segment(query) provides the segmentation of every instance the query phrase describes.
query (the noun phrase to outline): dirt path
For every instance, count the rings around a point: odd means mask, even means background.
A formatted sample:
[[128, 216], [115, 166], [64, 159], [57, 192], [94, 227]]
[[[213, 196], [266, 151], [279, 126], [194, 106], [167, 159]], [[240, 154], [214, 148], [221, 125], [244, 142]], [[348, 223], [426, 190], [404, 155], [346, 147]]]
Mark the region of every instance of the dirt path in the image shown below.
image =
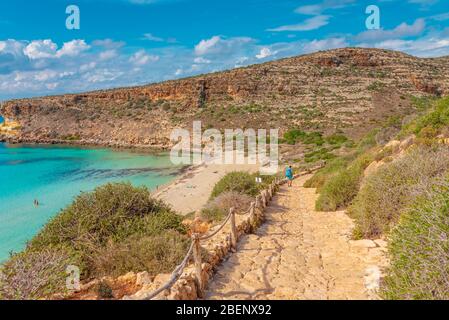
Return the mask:
[[351, 241], [350, 236], [353, 225], [352, 220], [343, 212], [324, 213], [314, 211], [314, 204], [317, 196], [314, 189], [308, 189], [301, 187], [308, 175], [295, 180], [292, 188], [283, 186], [266, 213], [266, 221], [255, 234], [243, 236], [239, 241], [237, 253], [232, 254], [218, 269], [208, 288], [205, 299], [377, 299], [376, 292], [380, 271], [386, 263], [384, 242], [367, 240]]

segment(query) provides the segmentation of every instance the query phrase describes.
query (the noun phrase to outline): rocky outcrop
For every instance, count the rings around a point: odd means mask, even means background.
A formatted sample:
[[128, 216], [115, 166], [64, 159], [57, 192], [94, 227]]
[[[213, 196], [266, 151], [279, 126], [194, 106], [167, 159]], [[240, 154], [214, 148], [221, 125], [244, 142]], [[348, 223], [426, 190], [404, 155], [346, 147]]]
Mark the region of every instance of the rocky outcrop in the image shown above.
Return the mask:
[[384, 50], [347, 48], [316, 53], [223, 72], [144, 86], [106, 90], [77, 94], [8, 101], [1, 106], [0, 114], [19, 123], [21, 128], [16, 137], [1, 137], [15, 142], [78, 143], [123, 146], [170, 147], [169, 133], [176, 127], [190, 127], [193, 120], [201, 120], [204, 128], [280, 128], [281, 132], [290, 127], [319, 130], [325, 133], [334, 132], [337, 128], [353, 138], [359, 137], [387, 116], [402, 115], [413, 112], [409, 95], [449, 95], [449, 65], [446, 58], [434, 59], [421, 59], [397, 52]]

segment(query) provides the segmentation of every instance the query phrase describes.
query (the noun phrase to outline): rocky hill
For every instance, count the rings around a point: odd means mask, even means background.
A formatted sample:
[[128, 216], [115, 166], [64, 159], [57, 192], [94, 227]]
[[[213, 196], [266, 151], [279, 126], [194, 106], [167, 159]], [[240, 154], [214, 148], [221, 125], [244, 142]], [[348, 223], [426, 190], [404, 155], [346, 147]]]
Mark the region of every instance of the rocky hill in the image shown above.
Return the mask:
[[191, 127], [192, 120], [202, 120], [204, 128], [280, 128], [281, 132], [293, 127], [318, 131], [328, 134], [338, 130], [353, 138], [357, 138], [386, 118], [395, 115], [404, 115], [413, 112], [412, 96], [449, 94], [449, 57], [422, 59], [398, 52], [376, 49], [346, 48], [305, 55], [228, 71], [143, 86], [39, 98], [14, 100], [3, 103], [0, 112], [8, 121], [18, 123], [14, 132], [0, 134], [0, 139], [15, 142], [70, 142], [117, 146], [141, 146], [170, 147], [169, 134], [174, 127]]

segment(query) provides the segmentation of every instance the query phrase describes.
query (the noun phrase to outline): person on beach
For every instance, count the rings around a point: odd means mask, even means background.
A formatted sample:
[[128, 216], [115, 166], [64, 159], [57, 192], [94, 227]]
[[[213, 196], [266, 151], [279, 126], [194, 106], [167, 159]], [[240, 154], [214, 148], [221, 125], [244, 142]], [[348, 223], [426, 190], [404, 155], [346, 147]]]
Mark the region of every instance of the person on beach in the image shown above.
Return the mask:
[[37, 207], [39, 206], [39, 203], [37, 199], [35, 199], [34, 202], [34, 206]]
[[285, 175], [288, 180], [288, 186], [291, 187], [292, 185], [293, 175], [292, 166], [289, 166], [286, 170]]

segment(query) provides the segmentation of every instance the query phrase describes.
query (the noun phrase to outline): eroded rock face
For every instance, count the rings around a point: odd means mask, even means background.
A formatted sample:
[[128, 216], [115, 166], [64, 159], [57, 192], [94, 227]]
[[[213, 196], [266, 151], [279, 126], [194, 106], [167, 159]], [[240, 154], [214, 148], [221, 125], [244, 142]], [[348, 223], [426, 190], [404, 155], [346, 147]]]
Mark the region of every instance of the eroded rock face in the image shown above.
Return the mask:
[[69, 142], [99, 144], [115, 146], [146, 146], [167, 148], [171, 146], [170, 133], [174, 127], [191, 127], [192, 120], [201, 120], [204, 128], [249, 128], [260, 129], [279, 128], [283, 130], [293, 126], [329, 132], [339, 128], [352, 138], [359, 137], [387, 115], [404, 115], [412, 111], [408, 95], [449, 94], [449, 65], [447, 58], [433, 59], [419, 59], [402, 53], [375, 49], [356, 49], [352, 48], [326, 51], [208, 75], [138, 87], [98, 91], [87, 93], [8, 101], [2, 105], [0, 114], [20, 123], [21, 131], [12, 141], [43, 142]]

